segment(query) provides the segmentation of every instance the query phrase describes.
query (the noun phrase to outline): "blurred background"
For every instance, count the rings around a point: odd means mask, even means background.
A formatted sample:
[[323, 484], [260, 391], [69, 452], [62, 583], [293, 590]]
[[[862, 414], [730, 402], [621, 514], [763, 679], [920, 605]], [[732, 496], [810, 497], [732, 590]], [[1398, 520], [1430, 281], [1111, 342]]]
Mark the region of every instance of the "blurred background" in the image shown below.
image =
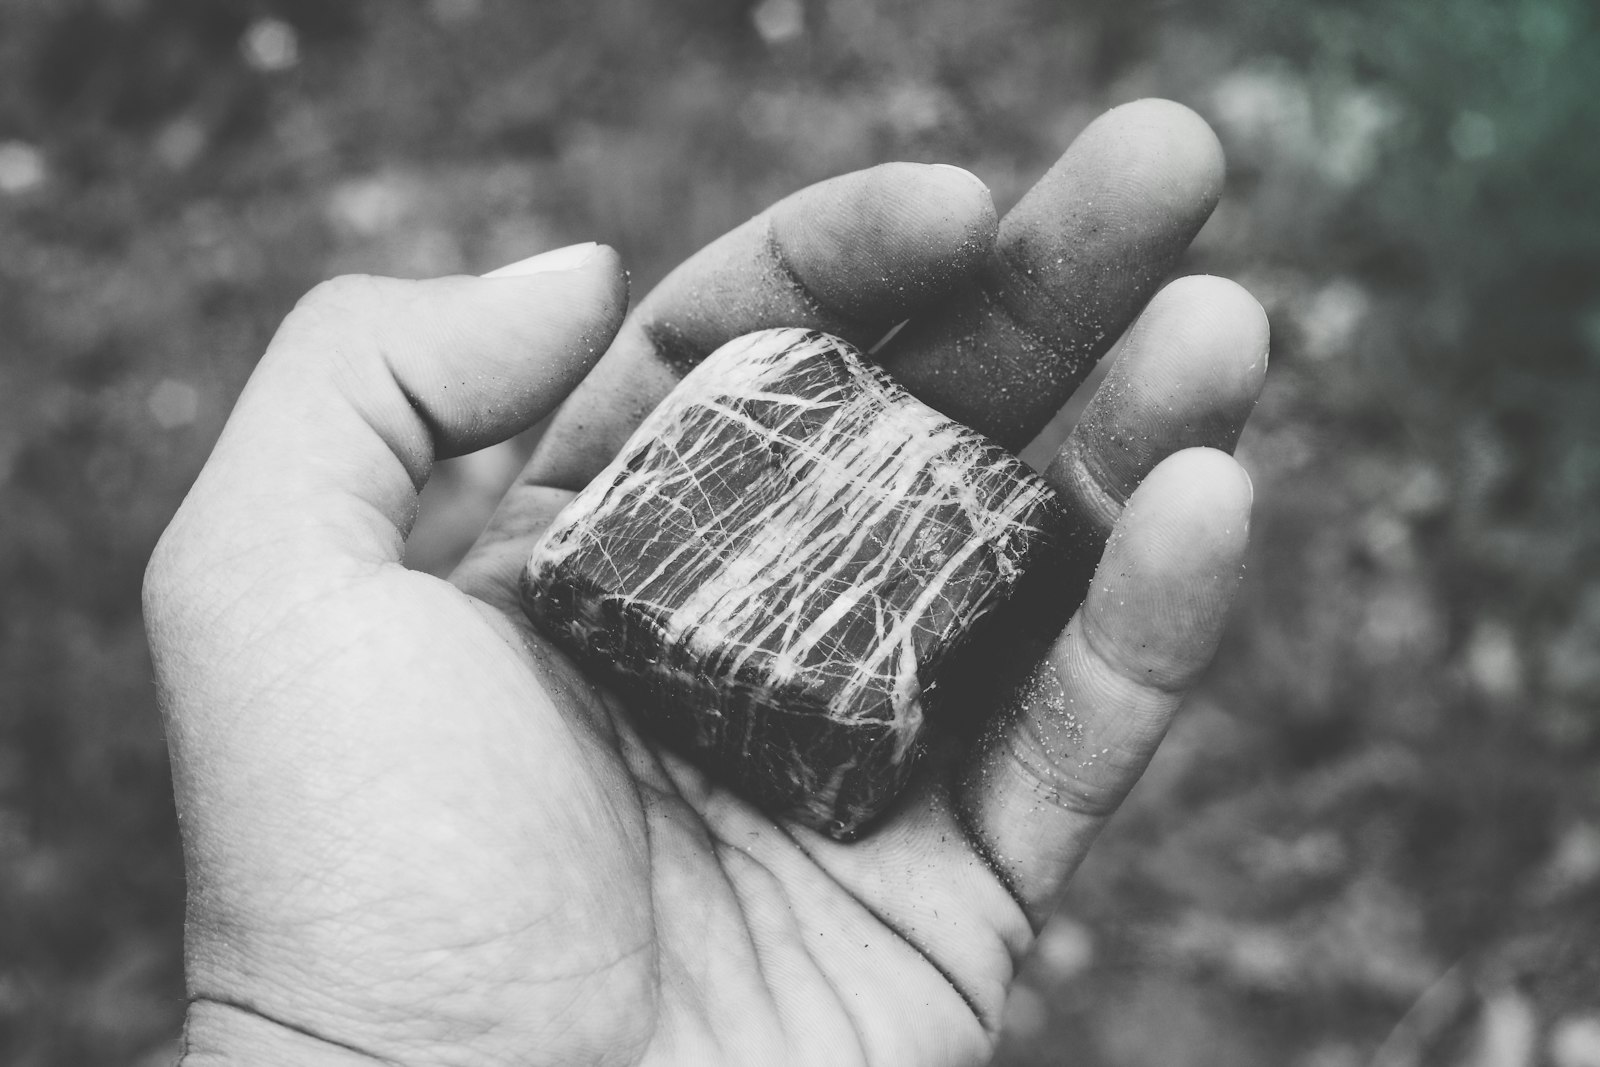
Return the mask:
[[[181, 1013], [181, 859], [137, 601], [144, 558], [196, 472], [270, 332], [301, 292], [331, 273], [476, 273], [549, 247], [596, 238], [622, 250], [640, 294], [691, 250], [803, 183], [889, 159], [956, 162], [980, 174], [1005, 210], [1099, 110], [1147, 94], [1183, 100], [1214, 123], [1230, 155], [1229, 191], [1185, 267], [1237, 277], [1268, 306], [1275, 337], [1269, 386], [1240, 454], [1256, 479], [1258, 535], [1241, 604], [1218, 664], [1047, 931], [1010, 1006], [1001, 1064], [1100, 1067], [1598, 1067], [1600, 1037], [1600, 15], [1590, 0], [680, 0], [337, 2], [333, 0], [0, 0], [0, 1063], [157, 1066], [173, 1058]], [[515, 446], [442, 467], [409, 562], [445, 568], [520, 460]]]

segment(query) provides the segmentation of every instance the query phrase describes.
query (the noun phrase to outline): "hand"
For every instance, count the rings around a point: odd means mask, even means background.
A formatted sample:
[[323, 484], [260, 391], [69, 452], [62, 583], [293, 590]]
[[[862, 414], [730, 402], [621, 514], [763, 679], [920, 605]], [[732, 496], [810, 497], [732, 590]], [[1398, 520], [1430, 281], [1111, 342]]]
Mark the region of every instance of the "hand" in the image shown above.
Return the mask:
[[[733, 335], [771, 325], [820, 326], [867, 345], [906, 317], [914, 320], [879, 355], [917, 390], [1016, 446], [1030, 437], [1140, 308], [1209, 211], [1220, 185], [1220, 153], [1204, 125], [1177, 106], [1146, 101], [1097, 122], [997, 231], [987, 192], [962, 171], [898, 164], [846, 176], [799, 193], [694, 256], [624, 320], [626, 288], [615, 253], [601, 247], [569, 269], [482, 279], [341, 279], [318, 288], [288, 317], [247, 387], [210, 460], [158, 548], [146, 582], [146, 615], [165, 710], [189, 872], [187, 1063], [962, 1064], [988, 1057], [1013, 970], [1095, 833], [1139, 775], [1182, 697], [1211, 657], [1241, 564], [1249, 509], [1248, 479], [1227, 454], [1259, 389], [1267, 345], [1261, 310], [1235, 286], [1209, 278], [1173, 282], [1151, 301], [1049, 475], [1095, 543], [1109, 532], [1100, 578], [976, 754], [926, 766], [910, 793], [866, 839], [848, 846], [766, 817], [637, 733], [626, 710], [534, 635], [515, 606], [515, 576], [540, 528], [672, 384], [671, 359], [694, 360]], [[551, 411], [581, 381], [526, 471], [449, 583], [399, 565], [420, 489], [434, 460], [504, 440]]]

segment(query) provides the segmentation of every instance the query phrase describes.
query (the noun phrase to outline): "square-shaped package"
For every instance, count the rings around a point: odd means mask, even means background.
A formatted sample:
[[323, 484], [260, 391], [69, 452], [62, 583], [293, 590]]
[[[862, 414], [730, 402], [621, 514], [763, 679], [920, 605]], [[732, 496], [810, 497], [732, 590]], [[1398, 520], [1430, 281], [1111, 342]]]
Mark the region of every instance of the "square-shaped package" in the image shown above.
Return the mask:
[[1025, 578], [1060, 552], [1061, 511], [1048, 487], [1013, 455], [918, 401], [844, 342], [822, 333], [790, 329], [753, 333], [726, 344], [698, 365], [642, 424], [616, 459], [568, 504], [535, 548], [523, 577], [523, 605], [538, 629], [626, 699], [647, 728], [773, 814], [792, 817], [841, 839], [853, 838], [901, 789], [914, 766], [939, 695], [940, 675]]

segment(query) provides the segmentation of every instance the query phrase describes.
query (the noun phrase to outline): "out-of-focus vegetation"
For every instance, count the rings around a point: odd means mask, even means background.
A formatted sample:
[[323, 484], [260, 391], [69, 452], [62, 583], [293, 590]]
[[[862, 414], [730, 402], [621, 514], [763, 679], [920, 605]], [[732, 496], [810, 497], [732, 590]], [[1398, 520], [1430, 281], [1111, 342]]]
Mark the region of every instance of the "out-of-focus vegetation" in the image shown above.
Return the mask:
[[[1247, 590], [1218, 666], [1047, 931], [1013, 1003], [1002, 1063], [1208, 1067], [1476, 1064], [1600, 1064], [1600, 111], [1600, 15], [1587, 0], [1117, 0], [761, 0], [338, 3], [331, 0], [0, 0], [0, 1028], [0, 1061], [20, 1065], [164, 1063], [181, 1016], [181, 863], [137, 606], [141, 567], [277, 319], [316, 279], [349, 269], [409, 275], [482, 270], [567, 241], [600, 238], [621, 248], [642, 291], [681, 257], [778, 196], [819, 177], [897, 157], [968, 165], [1009, 205], [1098, 110], [1141, 94], [1177, 97], [1212, 119], [1231, 154], [1228, 200], [1197, 242], [1190, 268], [1238, 276], [1267, 304], [1275, 330], [1272, 383], [1240, 452], [1257, 479], [1257, 543]], [[515, 446], [442, 467], [411, 551], [415, 565], [445, 566], [518, 461]]]

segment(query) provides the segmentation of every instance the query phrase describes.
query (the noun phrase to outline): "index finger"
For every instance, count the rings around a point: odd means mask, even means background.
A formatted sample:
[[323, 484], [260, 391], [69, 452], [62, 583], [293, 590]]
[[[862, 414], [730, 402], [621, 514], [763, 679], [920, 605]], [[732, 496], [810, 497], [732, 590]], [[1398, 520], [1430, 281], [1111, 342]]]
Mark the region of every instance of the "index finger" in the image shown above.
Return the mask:
[[834, 333], [865, 350], [901, 321], [967, 283], [994, 247], [996, 219], [987, 189], [973, 175], [952, 166], [892, 163], [837, 177], [800, 190], [710, 244], [669, 275], [639, 305], [606, 355], [556, 414], [523, 476], [525, 483], [579, 489], [611, 460], [639, 423], [691, 367], [732, 338], [767, 327], [794, 326]]

